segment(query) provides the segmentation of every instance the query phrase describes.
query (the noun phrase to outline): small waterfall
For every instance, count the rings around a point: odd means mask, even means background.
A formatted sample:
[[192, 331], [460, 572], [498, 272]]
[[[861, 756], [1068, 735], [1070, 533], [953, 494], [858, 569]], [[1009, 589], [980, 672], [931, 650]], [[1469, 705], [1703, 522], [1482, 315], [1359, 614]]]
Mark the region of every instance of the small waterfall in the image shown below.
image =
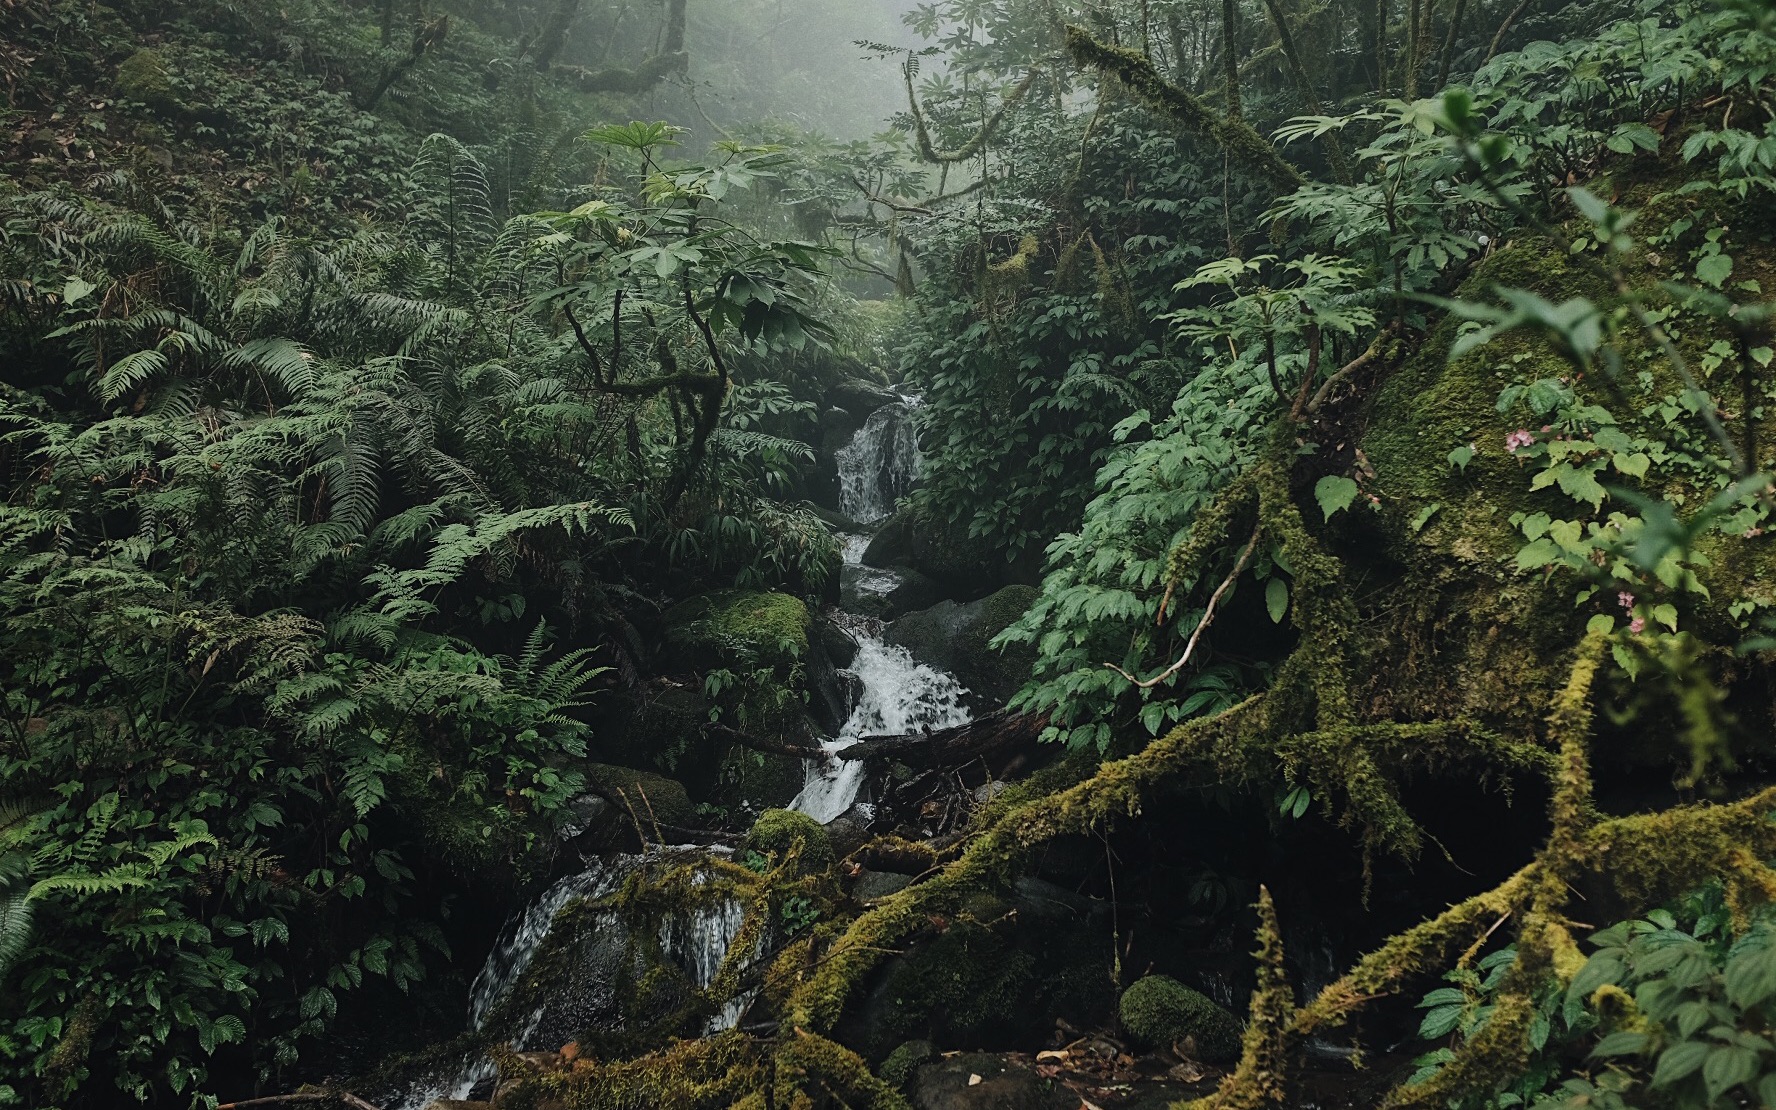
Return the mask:
[[[952, 675], [915, 661], [906, 649], [885, 643], [873, 621], [856, 620], [850, 629], [860, 645], [851, 669], [863, 683], [859, 703], [837, 737], [822, 744], [831, 754], [865, 736], [905, 734], [966, 724], [970, 715], [960, 702], [966, 691]], [[790, 806], [825, 824], [850, 809], [861, 785], [865, 767], [863, 760], [843, 760], [830, 757], [823, 762], [809, 761], [805, 786]]]
[[[523, 976], [550, 929], [556, 914], [575, 898], [600, 898], [613, 893], [647, 856], [620, 854], [591, 861], [585, 870], [561, 878], [506, 927], [470, 988], [469, 1030], [480, 1031], [496, 1004]], [[423, 1110], [437, 1100], [466, 1100], [477, 1085], [496, 1076], [493, 1063], [482, 1054], [465, 1060], [455, 1074], [424, 1080], [400, 1095], [395, 1110]], [[521, 1046], [534, 1032], [543, 1015], [540, 1008], [525, 1018], [513, 1031], [512, 1042]]]
[[[669, 918], [662, 926], [660, 936], [662, 946], [668, 955], [685, 967], [693, 984], [700, 989], [706, 989], [712, 984], [738, 936], [744, 920], [744, 909], [737, 900], [727, 899], [717, 904], [697, 907], [690, 916]], [[755, 990], [742, 993], [724, 1004], [722, 1009], [711, 1018], [705, 1032], [711, 1034], [735, 1028], [748, 1005], [756, 994]]]
[[847, 516], [861, 523], [873, 523], [890, 515], [898, 498], [909, 492], [920, 463], [916, 429], [911, 415], [919, 398], [906, 395], [901, 402], [887, 404], [873, 411], [851, 441], [836, 454], [841, 486], [840, 509]]
[[[851, 669], [861, 682], [861, 699], [837, 736], [822, 745], [831, 754], [868, 735], [911, 733], [965, 724], [970, 716], [960, 701], [966, 691], [952, 675], [916, 661], [907, 650], [884, 642], [879, 621], [840, 612], [837, 616], [860, 644]], [[597, 899], [613, 893], [639, 866], [666, 853], [706, 853], [723, 850], [685, 846], [589, 860], [586, 869], [558, 881], [508, 926], [472, 985], [469, 1028], [481, 1031], [502, 999], [522, 979], [560, 911], [579, 899]], [[877, 409], [838, 456], [844, 513], [866, 524], [884, 519], [910, 487], [920, 465], [912, 416], [916, 396]], [[668, 918], [660, 925], [660, 947], [699, 990], [711, 986], [745, 923], [743, 906], [725, 898]], [[826, 824], [853, 807], [865, 776], [865, 761], [830, 758], [807, 763], [805, 784], [790, 806]], [[597, 1020], [613, 987], [592, 975], [577, 986], [562, 985], [588, 996], [551, 999], [515, 1023], [508, 1038], [521, 1048], [555, 1048], [554, 1044], [527, 1045], [528, 1040], [550, 1036], [563, 1021]], [[419, 1084], [387, 1102], [398, 1110], [424, 1110], [436, 1099], [466, 1099], [475, 1087], [494, 1076], [492, 1061], [479, 1056], [464, 1061], [454, 1073]], [[862, 566], [867, 536], [845, 536], [842, 545], [846, 573], [857, 579], [860, 589], [885, 594], [899, 585], [899, 575]], [[710, 1019], [706, 1034], [737, 1027], [756, 990], [733, 999]]]

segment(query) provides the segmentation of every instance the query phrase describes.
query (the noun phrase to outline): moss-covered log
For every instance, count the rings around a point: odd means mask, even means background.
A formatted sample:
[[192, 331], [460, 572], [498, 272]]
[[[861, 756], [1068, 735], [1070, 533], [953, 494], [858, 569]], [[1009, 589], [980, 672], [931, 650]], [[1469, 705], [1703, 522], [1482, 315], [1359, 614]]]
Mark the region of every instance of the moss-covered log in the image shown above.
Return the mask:
[[1171, 117], [1191, 133], [1220, 145], [1240, 167], [1269, 180], [1285, 193], [1301, 186], [1308, 180], [1299, 169], [1284, 159], [1259, 132], [1243, 120], [1214, 113], [1197, 96], [1166, 81], [1146, 56], [1136, 51], [1103, 43], [1081, 27], [1068, 26], [1066, 36], [1067, 49], [1077, 63], [1114, 75], [1133, 93], [1151, 107]]

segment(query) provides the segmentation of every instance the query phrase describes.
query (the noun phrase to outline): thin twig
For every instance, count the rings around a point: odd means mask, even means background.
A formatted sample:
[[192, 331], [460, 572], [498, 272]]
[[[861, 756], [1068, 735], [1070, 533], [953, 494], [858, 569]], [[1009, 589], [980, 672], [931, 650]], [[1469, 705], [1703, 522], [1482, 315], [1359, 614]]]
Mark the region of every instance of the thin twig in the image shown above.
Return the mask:
[[348, 1092], [321, 1091], [317, 1092], [301, 1092], [281, 1095], [258, 1097], [219, 1105], [215, 1110], [243, 1110], [250, 1107], [268, 1106], [306, 1102], [339, 1101], [357, 1110], [380, 1110], [376, 1106]]
[[1333, 374], [1320, 386], [1306, 406], [1306, 412], [1310, 414], [1317, 412], [1325, 402], [1334, 387], [1365, 367], [1381, 352], [1382, 340], [1393, 331], [1391, 324], [1365, 351]]
[[1105, 662], [1104, 666], [1118, 673], [1139, 689], [1150, 689], [1176, 674], [1189, 662], [1200, 639], [1214, 618], [1219, 602], [1250, 562], [1263, 530], [1263, 522], [1259, 521], [1233, 569], [1211, 596], [1203, 615], [1179, 659], [1164, 671], [1148, 680], [1140, 681], [1127, 671], [1114, 664]]

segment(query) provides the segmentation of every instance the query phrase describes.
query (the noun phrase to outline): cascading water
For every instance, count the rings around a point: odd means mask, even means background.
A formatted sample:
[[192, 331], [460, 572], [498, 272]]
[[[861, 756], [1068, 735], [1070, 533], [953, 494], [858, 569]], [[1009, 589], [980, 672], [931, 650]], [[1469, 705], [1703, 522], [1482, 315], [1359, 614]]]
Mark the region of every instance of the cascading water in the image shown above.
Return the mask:
[[[863, 736], [905, 734], [965, 724], [970, 715], [960, 702], [966, 691], [951, 674], [918, 662], [907, 650], [883, 641], [881, 622], [841, 611], [834, 618], [859, 642], [851, 668], [861, 687], [858, 703], [837, 736], [823, 743], [828, 759], [807, 762], [805, 785], [789, 807], [827, 824], [853, 807], [864, 779], [865, 763], [832, 755]], [[602, 898], [618, 890], [627, 877], [649, 861], [665, 854], [707, 853], [714, 850], [683, 845], [589, 860], [585, 870], [561, 879], [508, 926], [471, 988], [470, 1029], [480, 1031], [508, 992], [521, 981], [560, 911], [575, 901]], [[885, 518], [916, 477], [919, 460], [911, 413], [916, 396], [879, 408], [838, 455], [842, 510], [854, 520], [869, 524]], [[725, 898], [670, 917], [661, 925], [659, 938], [664, 955], [680, 966], [693, 987], [709, 987], [741, 931], [745, 913], [739, 902]], [[423, 1110], [437, 1099], [463, 1099], [495, 1073], [491, 1062], [479, 1054], [445, 1079], [416, 1086], [391, 1103], [400, 1110]], [[544, 1028], [547, 1009], [560, 1010], [569, 1019], [599, 1014], [605, 999], [552, 1000], [511, 1021], [509, 1039], [520, 1048], [556, 1046], [526, 1044], [530, 1039], [559, 1030]], [[845, 536], [842, 547], [847, 579], [861, 591], [886, 594], [900, 584], [898, 574], [862, 565], [866, 536]], [[728, 1002], [711, 1018], [706, 1033], [736, 1028], [753, 996], [745, 994]], [[623, 926], [613, 919], [607, 925], [614, 932]]]
[[906, 649], [885, 643], [880, 637], [880, 624], [862, 617], [845, 622], [860, 645], [851, 669], [861, 681], [860, 701], [837, 737], [822, 744], [830, 756], [825, 762], [810, 761], [805, 785], [790, 807], [827, 824], [852, 806], [863, 778], [865, 761], [840, 759], [831, 754], [868, 735], [899, 735], [966, 724], [970, 716], [960, 701], [966, 691], [952, 675], [915, 661]]
[[840, 479], [840, 509], [848, 518], [870, 525], [890, 515], [898, 498], [908, 493], [918, 471], [920, 458], [912, 413], [920, 401], [915, 395], [903, 395], [900, 402], [887, 404], [872, 412], [850, 443], [836, 453]]

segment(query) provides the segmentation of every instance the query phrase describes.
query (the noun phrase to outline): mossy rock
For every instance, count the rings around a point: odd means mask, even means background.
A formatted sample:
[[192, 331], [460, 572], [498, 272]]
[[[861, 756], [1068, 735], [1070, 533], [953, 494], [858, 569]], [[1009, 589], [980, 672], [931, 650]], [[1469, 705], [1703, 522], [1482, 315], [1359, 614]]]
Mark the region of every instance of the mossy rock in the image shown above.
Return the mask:
[[779, 592], [730, 590], [695, 597], [673, 607], [665, 615], [671, 663], [690, 671], [703, 672], [725, 667], [739, 670], [770, 669], [785, 678], [808, 654], [812, 615], [807, 604], [799, 598]]
[[1039, 1013], [1037, 962], [1030, 953], [1015, 949], [991, 929], [968, 919], [950, 920], [945, 931], [891, 962], [882, 979], [854, 1018], [855, 1042], [867, 1055], [879, 1059], [908, 1037], [930, 1036], [942, 1043], [982, 1044], [1023, 1035], [1031, 1017]]
[[876, 1071], [879, 1077], [895, 1087], [904, 1090], [910, 1082], [918, 1068], [925, 1063], [937, 1058], [938, 1054], [930, 1040], [912, 1040], [903, 1043], [891, 1052]]
[[120, 97], [141, 102], [157, 112], [172, 114], [182, 110], [171, 80], [172, 69], [164, 53], [153, 48], [142, 48], [118, 65], [115, 87]]
[[772, 809], [762, 813], [742, 841], [741, 852], [754, 852], [780, 863], [794, 850], [797, 854], [796, 871], [805, 874], [825, 871], [832, 866], [835, 858], [831, 844], [824, 828], [809, 815], [783, 809]]
[[1147, 1046], [1158, 1048], [1179, 1045], [1195, 1058], [1212, 1063], [1228, 1062], [1238, 1057], [1241, 1047], [1242, 1028], [1234, 1016], [1207, 997], [1167, 976], [1146, 976], [1133, 984], [1123, 993], [1119, 1006], [1119, 1015], [1123, 1026], [1130, 1035]]
[[644, 832], [652, 838], [654, 823], [681, 829], [697, 827], [696, 811], [683, 785], [676, 780], [659, 774], [611, 764], [585, 763], [578, 767], [585, 776], [588, 789], [612, 803], [625, 820], [632, 811], [634, 820], [640, 821]]
[[1002, 581], [1008, 566], [1002, 552], [987, 538], [970, 535], [967, 524], [948, 520], [929, 512], [915, 510], [910, 521], [910, 565], [963, 598], [978, 598], [990, 592]]
[[[1510, 451], [1505, 437], [1535, 421], [1522, 407], [1500, 414], [1499, 395], [1508, 386], [1546, 378], [1565, 379], [1581, 402], [1607, 408], [1624, 434], [1664, 443], [1676, 434], [1657, 413], [1661, 398], [1681, 392], [1682, 382], [1650, 340], [1631, 327], [1622, 333], [1623, 370], [1610, 381], [1601, 371], [1581, 376], [1542, 336], [1514, 332], [1450, 360], [1462, 323], [1451, 315], [1440, 322], [1378, 387], [1362, 416], [1361, 452], [1375, 472], [1363, 488], [1379, 498], [1378, 512], [1347, 512], [1331, 523], [1347, 561], [1397, 578], [1387, 592], [1406, 601], [1390, 610], [1387, 625], [1362, 638], [1372, 651], [1355, 669], [1366, 678], [1354, 695], [1375, 717], [1401, 720], [1468, 719], [1515, 731], [1536, 731], [1549, 700], [1566, 675], [1572, 647], [1593, 615], [1621, 616], [1613, 587], [1575, 608], [1581, 584], [1570, 571], [1518, 570], [1515, 555], [1527, 542], [1512, 517], [1544, 512], [1555, 521], [1601, 522], [1613, 511], [1637, 512], [1612, 493], [1597, 511], [1554, 488], [1531, 489], [1538, 468]], [[1736, 604], [1776, 605], [1776, 539], [1709, 530], [1696, 547], [1709, 564], [1697, 572], [1713, 596], [1684, 591], [1670, 598], [1681, 611], [1681, 627], [1718, 646], [1731, 647], [1746, 635], [1727, 608]], [[1561, 236], [1526, 235], [1487, 257], [1457, 292], [1465, 300], [1490, 300], [1493, 287], [1525, 288], [1557, 303], [1579, 295], [1607, 304], [1615, 295], [1602, 277], [1572, 258]], [[1690, 513], [1713, 492], [1693, 485], [1694, 471], [1656, 462], [1644, 481], [1606, 471], [1601, 481], [1676, 500]], [[1737, 249], [1735, 275], [1776, 276], [1776, 251], [1750, 243]], [[1610, 760], [1618, 765], [1670, 758], [1669, 745], [1611, 745]], [[1684, 327], [1676, 343], [1693, 366], [1704, 363], [1711, 330]], [[1646, 290], [1673, 275], [1641, 255], [1630, 264], [1629, 285]], [[1776, 406], [1765, 406], [1759, 442], [1776, 444]], [[1449, 460], [1457, 448], [1474, 452], [1463, 466]]]

